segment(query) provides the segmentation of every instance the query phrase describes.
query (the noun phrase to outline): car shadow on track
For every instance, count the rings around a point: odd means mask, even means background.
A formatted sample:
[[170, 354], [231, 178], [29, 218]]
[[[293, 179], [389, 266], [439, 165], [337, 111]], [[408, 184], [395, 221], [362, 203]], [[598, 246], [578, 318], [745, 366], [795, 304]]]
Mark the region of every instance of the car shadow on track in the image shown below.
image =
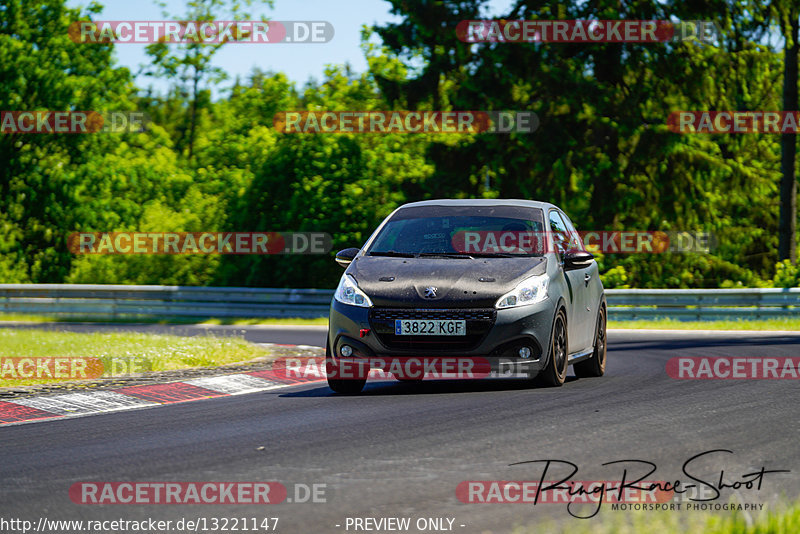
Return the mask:
[[[356, 395], [346, 395], [334, 393], [326, 384], [316, 388], [289, 392], [278, 395], [282, 397], [351, 397], [355, 396], [368, 397], [372, 396], [438, 394], [452, 394], [499, 391], [529, 390], [533, 391], [538, 390], [544, 392], [557, 390], [557, 388], [533, 385], [527, 379], [489, 378], [491, 379], [457, 380], [427, 380], [416, 383], [403, 383], [390, 380], [380, 380], [368, 381], [363, 391]], [[574, 376], [567, 376], [566, 382], [569, 383], [579, 380]]]
[[760, 336], [752, 337], [721, 338], [687, 339], [630, 340], [619, 341], [609, 338], [608, 349], [616, 352], [625, 351], [658, 350], [669, 350], [667, 351], [701, 348], [755, 346], [759, 347], [770, 346], [795, 345], [800, 346], [800, 336], [778, 336], [774, 337]]

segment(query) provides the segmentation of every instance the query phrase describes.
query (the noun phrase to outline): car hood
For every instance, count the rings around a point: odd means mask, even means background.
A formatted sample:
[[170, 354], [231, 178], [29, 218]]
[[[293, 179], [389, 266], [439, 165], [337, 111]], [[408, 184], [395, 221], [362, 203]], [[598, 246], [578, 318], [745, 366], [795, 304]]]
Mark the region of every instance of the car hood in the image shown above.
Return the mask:
[[[542, 257], [498, 258], [399, 258], [360, 256], [354, 260], [346, 272], [353, 276], [361, 289], [369, 296], [376, 307], [395, 307], [478, 308], [493, 307], [499, 297], [511, 290], [520, 282], [530, 276], [544, 274], [546, 270], [546, 259]], [[435, 288], [436, 297], [426, 296], [426, 290], [431, 287]]]

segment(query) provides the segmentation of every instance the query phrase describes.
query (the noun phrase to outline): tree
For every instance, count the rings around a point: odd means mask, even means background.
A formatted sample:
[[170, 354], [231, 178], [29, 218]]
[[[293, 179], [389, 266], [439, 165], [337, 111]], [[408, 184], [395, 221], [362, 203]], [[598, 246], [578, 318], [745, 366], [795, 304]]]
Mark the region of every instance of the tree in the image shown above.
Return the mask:
[[[230, 216], [226, 224], [229, 230], [324, 232], [332, 236], [334, 251], [351, 246], [361, 246], [380, 221], [405, 200], [400, 184], [425, 181], [433, 170], [424, 159], [424, 150], [430, 140], [425, 135], [381, 134], [279, 134], [272, 126], [274, 111], [290, 109], [339, 110], [369, 110], [386, 108], [375, 82], [369, 75], [347, 76], [346, 69], [330, 67], [321, 83], [308, 85], [303, 93], [286, 103], [291, 94], [284, 76], [254, 77], [250, 86], [219, 107], [219, 111], [236, 118], [209, 135], [226, 140], [232, 158], [238, 159], [237, 166], [246, 165], [253, 178], [229, 204]], [[217, 282], [230, 285], [308, 287], [334, 287], [342, 272], [329, 255], [226, 256], [221, 263]], [[219, 150], [210, 142], [206, 144], [210, 155]], [[198, 154], [198, 161], [205, 160], [206, 155]]]
[[[74, 135], [36, 134], [0, 134], [0, 275], [0, 280], [8, 282], [60, 282], [70, 269], [71, 256], [66, 249], [66, 235], [77, 226], [76, 214], [82, 202], [80, 167], [106, 151], [114, 134]], [[66, 7], [64, 0], [7, 0], [0, 9], [0, 110], [41, 110], [64, 111], [74, 110], [119, 111], [130, 109], [131, 78], [128, 69], [113, 67], [112, 45], [103, 43], [81, 44], [70, 41], [68, 30], [71, 22], [86, 19], [99, 12], [100, 6], [94, 3], [85, 11]]]
[[[789, 259], [793, 264], [797, 261], [796, 240], [797, 208], [797, 190], [796, 167], [797, 137], [796, 133], [784, 133], [781, 138], [781, 166], [779, 232], [779, 260]], [[800, 5], [794, 2], [775, 2], [775, 9], [779, 16], [781, 32], [784, 39], [784, 49], [783, 110], [795, 113], [799, 111], [798, 104], [798, 65], [800, 46], [798, 39], [798, 32], [800, 16]]]
[[[199, 112], [201, 108], [208, 105], [210, 97], [209, 91], [202, 85], [218, 83], [227, 79], [227, 74], [222, 68], [212, 65], [213, 58], [225, 44], [232, 42], [227, 36], [217, 43], [190, 42], [177, 44], [165, 42], [163, 38], [158, 42], [148, 45], [146, 50], [153, 60], [153, 69], [144, 73], [150, 76], [165, 76], [171, 79], [179, 79], [181, 83], [179, 94], [188, 96], [188, 127], [178, 140], [179, 148], [186, 147], [189, 161], [193, 158], [194, 144]], [[186, 15], [173, 17], [186, 22], [205, 22], [223, 19], [233, 21], [246, 20], [252, 16], [246, 9], [255, 2], [264, 3], [271, 7], [273, 0], [188, 0]], [[159, 0], [158, 5], [162, 8], [164, 17], [170, 16], [166, 10], [167, 3]]]
[[[460, 143], [433, 142], [427, 152], [436, 172], [410, 197], [495, 195], [555, 201], [569, 211], [584, 229], [689, 229], [722, 232], [746, 226], [749, 231], [725, 234], [740, 242], [723, 241], [726, 260], [748, 264], [763, 272], [774, 268], [777, 225], [778, 144], [774, 135], [720, 136], [674, 134], [665, 126], [668, 115], [677, 110], [775, 109], [780, 104], [774, 83], [780, 80], [777, 55], [754, 41], [764, 29], [739, 0], [712, 0], [692, 3], [649, 0], [545, 3], [534, 0], [519, 0], [499, 19], [600, 19], [665, 20], [676, 14], [680, 20], [718, 19], [723, 12], [723, 34], [718, 42], [551, 44], [464, 43], [453, 39], [455, 24], [442, 28], [439, 20], [455, 21], [461, 12], [480, 10], [484, 2], [440, 2], [422, 7], [433, 13], [448, 9], [446, 16], [431, 16], [400, 0], [391, 3], [404, 22], [378, 28], [388, 53], [404, 62], [412, 74], [388, 87], [387, 99], [429, 105], [437, 100], [458, 109], [501, 109], [532, 110], [540, 116], [540, 128], [534, 135], [480, 135]], [[721, 276], [738, 274], [713, 262], [704, 280], [714, 279], [717, 267]], [[437, 70], [438, 83], [423, 84], [419, 75]], [[484, 191], [481, 184], [486, 173], [491, 173], [493, 191]], [[653, 263], [638, 262], [633, 268], [653, 269]], [[426, 37], [438, 33], [437, 43]], [[415, 96], [406, 98], [405, 88]]]

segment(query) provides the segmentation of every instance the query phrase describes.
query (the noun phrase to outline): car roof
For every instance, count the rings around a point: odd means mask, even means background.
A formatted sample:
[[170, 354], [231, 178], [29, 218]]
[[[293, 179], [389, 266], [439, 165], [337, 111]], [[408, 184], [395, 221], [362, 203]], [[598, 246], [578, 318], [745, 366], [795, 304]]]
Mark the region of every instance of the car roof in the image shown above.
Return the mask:
[[550, 208], [558, 208], [554, 205], [546, 202], [520, 199], [440, 199], [436, 200], [430, 200], [408, 203], [401, 206], [397, 209], [402, 209], [412, 207], [437, 206], [513, 206], [535, 208], [546, 210]]

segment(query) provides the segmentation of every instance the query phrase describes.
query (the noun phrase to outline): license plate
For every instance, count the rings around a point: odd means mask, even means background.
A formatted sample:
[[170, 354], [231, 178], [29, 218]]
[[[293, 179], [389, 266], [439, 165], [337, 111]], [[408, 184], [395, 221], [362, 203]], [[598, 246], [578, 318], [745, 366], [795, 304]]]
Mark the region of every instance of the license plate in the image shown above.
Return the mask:
[[422, 335], [445, 336], [462, 336], [466, 335], [466, 320], [395, 320], [395, 335]]

